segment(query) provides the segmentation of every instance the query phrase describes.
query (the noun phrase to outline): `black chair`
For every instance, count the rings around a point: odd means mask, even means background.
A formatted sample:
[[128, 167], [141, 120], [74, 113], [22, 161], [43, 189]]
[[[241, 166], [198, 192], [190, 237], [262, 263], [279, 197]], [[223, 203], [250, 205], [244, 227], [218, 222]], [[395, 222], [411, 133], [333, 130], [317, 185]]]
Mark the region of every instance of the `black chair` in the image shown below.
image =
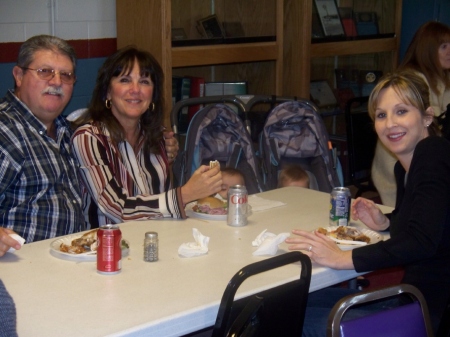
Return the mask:
[[[355, 337], [359, 336], [370, 337], [388, 336], [405, 337], [433, 337], [433, 332], [426, 302], [423, 296], [419, 290], [413, 286], [405, 284], [402, 284], [370, 291], [365, 291], [352, 295], [347, 296], [340, 300], [333, 308], [328, 318], [327, 333], [327, 337]], [[408, 295], [412, 301], [391, 309], [384, 310], [358, 318], [346, 320], [342, 319], [347, 310], [354, 306], [370, 302], [404, 295]]]
[[[235, 274], [228, 284], [223, 295], [214, 327], [212, 337], [237, 336], [256, 336], [260, 337], [265, 336], [269, 337], [278, 336], [288, 337], [293, 336], [301, 336], [311, 277], [311, 262], [308, 256], [297, 251], [287, 253], [248, 265]], [[239, 287], [248, 277], [274, 269], [300, 260], [299, 279], [258, 293], [235, 301], [234, 297]]]
[[441, 321], [438, 330], [436, 334], [436, 337], [450, 337], [450, 298], [447, 304], [447, 306], [441, 319]]
[[374, 129], [373, 122], [369, 116], [367, 107], [368, 97], [356, 97], [348, 101], [346, 105], [345, 112], [346, 128], [349, 165], [350, 184], [357, 187], [355, 198], [361, 196], [363, 192], [372, 191], [377, 191], [371, 179], [371, 170], [372, 162], [374, 157], [377, 140], [377, 135]]

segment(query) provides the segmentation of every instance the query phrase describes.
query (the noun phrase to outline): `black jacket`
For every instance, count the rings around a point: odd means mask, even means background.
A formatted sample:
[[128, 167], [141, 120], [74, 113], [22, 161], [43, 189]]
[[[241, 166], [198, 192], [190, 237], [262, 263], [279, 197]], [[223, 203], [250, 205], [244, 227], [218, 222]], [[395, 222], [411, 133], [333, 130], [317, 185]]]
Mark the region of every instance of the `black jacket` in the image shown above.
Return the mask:
[[414, 285], [421, 290], [427, 301], [430, 313], [434, 321], [439, 320], [450, 296], [450, 142], [440, 137], [428, 137], [417, 144], [405, 183], [406, 172], [398, 161], [394, 169], [397, 186], [397, 200], [395, 209], [391, 215], [390, 228], [391, 239], [371, 245], [355, 249], [352, 256], [355, 268], [358, 272], [368, 271], [396, 266], [405, 266], [405, 274], [402, 282]]

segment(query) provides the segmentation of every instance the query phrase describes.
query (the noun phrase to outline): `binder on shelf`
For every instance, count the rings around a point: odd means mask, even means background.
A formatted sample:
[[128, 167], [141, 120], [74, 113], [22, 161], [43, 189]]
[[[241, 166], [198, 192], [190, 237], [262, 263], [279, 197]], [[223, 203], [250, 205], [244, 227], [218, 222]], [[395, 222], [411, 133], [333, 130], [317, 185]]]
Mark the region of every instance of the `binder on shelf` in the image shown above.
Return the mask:
[[[231, 95], [245, 95], [248, 93], [247, 86], [247, 81], [240, 81], [238, 82], [205, 82], [205, 96], [210, 96]], [[231, 104], [226, 104], [237, 113], [238, 113], [238, 109], [235, 105]]]
[[205, 96], [228, 95], [247, 95], [247, 81], [240, 81], [238, 82], [205, 82]]
[[377, 16], [376, 12], [355, 12], [354, 16], [355, 18], [357, 33], [359, 36], [366, 35], [377, 35], [379, 34], [378, 27]]
[[[191, 83], [190, 86], [190, 98], [194, 98], [203, 97], [205, 96], [205, 79], [201, 77], [198, 77], [190, 76]], [[199, 104], [200, 105], [193, 105], [188, 107], [188, 119], [189, 123], [190, 121], [195, 114], [196, 113], [202, 108], [203, 108], [203, 105]]]

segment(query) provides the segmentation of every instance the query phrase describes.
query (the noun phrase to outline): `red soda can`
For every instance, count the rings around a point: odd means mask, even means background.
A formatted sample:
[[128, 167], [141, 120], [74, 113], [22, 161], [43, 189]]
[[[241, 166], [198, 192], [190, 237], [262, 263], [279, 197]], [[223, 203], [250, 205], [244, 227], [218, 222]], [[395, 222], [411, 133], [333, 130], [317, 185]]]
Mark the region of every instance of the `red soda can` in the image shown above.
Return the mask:
[[122, 256], [121, 247], [121, 242], [122, 236], [118, 225], [105, 225], [100, 227], [97, 233], [97, 239], [98, 243], [97, 252], [97, 271], [102, 274], [116, 274], [120, 272], [121, 268], [121, 260]]
[[227, 224], [230, 226], [239, 227], [247, 225], [248, 205], [248, 195], [246, 187], [242, 185], [236, 185], [230, 187], [228, 193], [228, 203]]

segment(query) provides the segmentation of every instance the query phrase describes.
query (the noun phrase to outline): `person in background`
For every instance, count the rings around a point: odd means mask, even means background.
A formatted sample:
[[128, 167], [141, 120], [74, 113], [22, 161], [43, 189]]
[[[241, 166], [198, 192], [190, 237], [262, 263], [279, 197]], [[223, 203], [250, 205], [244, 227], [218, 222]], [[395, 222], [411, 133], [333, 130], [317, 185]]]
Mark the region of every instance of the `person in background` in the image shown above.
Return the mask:
[[218, 193], [222, 199], [227, 200], [228, 200], [228, 191], [231, 186], [237, 185], [241, 185], [245, 186], [245, 180], [244, 176], [241, 171], [237, 169], [229, 167], [226, 167], [221, 170], [222, 176], [222, 190]]
[[[4, 255], [10, 247], [20, 249], [21, 245], [8, 234], [16, 233], [23, 237], [27, 243], [69, 234], [87, 229], [82, 212], [82, 201], [79, 182], [77, 178], [77, 165], [70, 146], [71, 127], [61, 114], [71, 97], [76, 79], [76, 56], [74, 50], [66, 41], [54, 36], [38, 35], [26, 40], [20, 48], [17, 63], [13, 70], [15, 89], [9, 90], [0, 102], [0, 256]], [[178, 144], [170, 132], [166, 136], [172, 158], [177, 154]]]
[[85, 219], [93, 228], [106, 224], [166, 217], [179, 218], [186, 218], [184, 207], [189, 202], [221, 191], [222, 180], [219, 166], [213, 168], [203, 165], [198, 168], [186, 184], [177, 188], [172, 188], [170, 178], [169, 163], [165, 151], [162, 128], [164, 105], [162, 92], [163, 88], [163, 75], [161, 67], [154, 57], [148, 52], [129, 46], [119, 50], [108, 58], [99, 71], [91, 102], [86, 113], [75, 120], [78, 126], [72, 138], [73, 152], [79, 163], [79, 173], [85, 189], [84, 200], [84, 209]]
[[[450, 27], [442, 23], [434, 21], [430, 21], [422, 25], [418, 30], [412, 40], [407, 50], [404, 58], [398, 70], [412, 70], [421, 77], [428, 85], [430, 92], [430, 104], [433, 109], [435, 116], [438, 116], [447, 109], [447, 105], [450, 104]], [[394, 154], [391, 153], [378, 141], [372, 168], [372, 178], [375, 185], [380, 194], [383, 204], [393, 207], [395, 206], [395, 193], [396, 189], [393, 171], [396, 160]]]
[[12, 298], [5, 287], [4, 283], [0, 279], [0, 337], [17, 337], [16, 322], [17, 318], [15, 304]]
[[280, 172], [278, 180], [278, 188], [292, 186], [300, 187], [309, 188], [309, 177], [307, 173], [303, 168], [298, 165], [288, 165], [283, 168]]
[[[292, 231], [296, 236], [286, 240], [290, 250], [303, 250], [316, 263], [336, 269], [354, 269], [358, 272], [363, 272], [399, 266], [404, 266], [405, 272], [402, 282], [413, 285], [421, 291], [427, 302], [434, 329], [436, 331], [450, 295], [450, 142], [441, 136], [430, 105], [428, 86], [424, 80], [414, 72], [405, 71], [385, 76], [375, 87], [369, 98], [369, 113], [375, 124], [375, 129], [380, 140], [398, 159], [394, 169], [397, 186], [397, 204], [391, 215], [384, 215], [373, 201], [363, 198], [357, 198], [352, 205], [351, 212], [353, 220], [360, 220], [371, 229], [379, 231], [390, 230], [390, 239], [343, 252], [329, 237], [318, 232]], [[310, 294], [304, 328], [304, 336], [325, 336], [326, 322], [331, 309], [338, 299], [355, 290], [338, 288], [328, 288]], [[349, 318], [356, 318], [365, 308], [350, 310]]]

